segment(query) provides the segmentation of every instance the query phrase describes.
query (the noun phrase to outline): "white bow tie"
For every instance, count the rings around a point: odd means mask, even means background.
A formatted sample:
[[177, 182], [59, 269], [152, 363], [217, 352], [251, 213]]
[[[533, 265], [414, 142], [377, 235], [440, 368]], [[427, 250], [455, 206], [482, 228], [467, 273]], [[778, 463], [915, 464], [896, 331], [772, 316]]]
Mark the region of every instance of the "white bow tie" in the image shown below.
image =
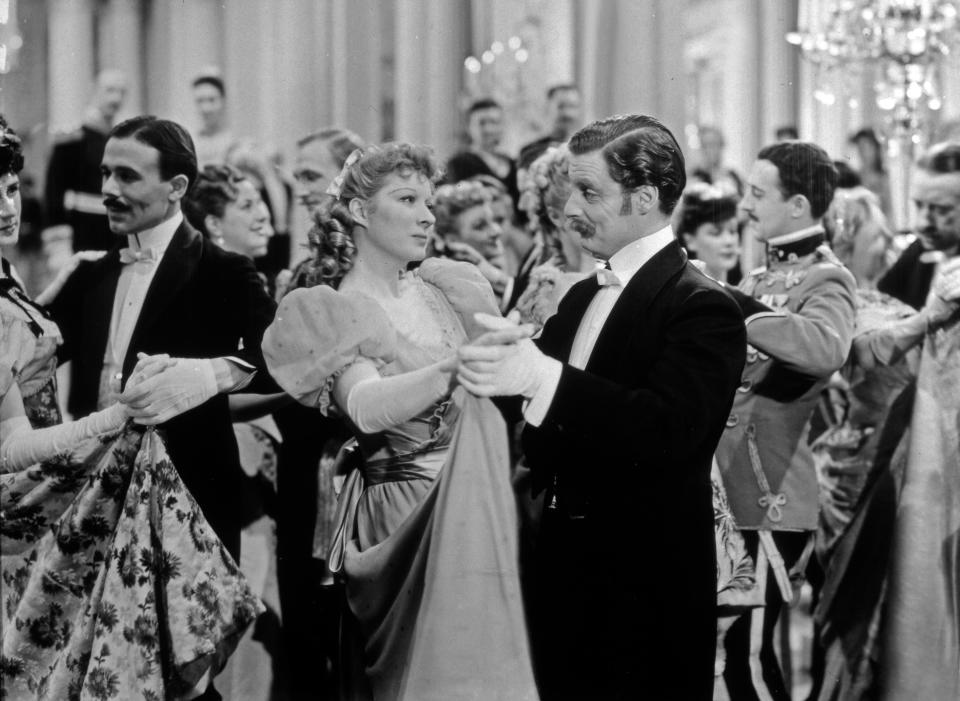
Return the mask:
[[119, 251], [120, 260], [122, 264], [139, 263], [153, 264], [157, 262], [159, 258], [158, 251], [152, 248], [143, 249], [123, 248]]
[[612, 270], [604, 269], [599, 269], [597, 272], [597, 279], [598, 285], [602, 287], [607, 286], [621, 286], [624, 284], [617, 275]]

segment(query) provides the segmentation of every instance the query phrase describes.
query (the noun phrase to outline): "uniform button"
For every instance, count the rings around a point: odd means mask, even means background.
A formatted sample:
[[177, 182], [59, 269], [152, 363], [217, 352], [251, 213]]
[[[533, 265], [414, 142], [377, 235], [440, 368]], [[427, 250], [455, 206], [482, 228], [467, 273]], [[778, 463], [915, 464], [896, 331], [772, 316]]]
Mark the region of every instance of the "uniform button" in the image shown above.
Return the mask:
[[726, 422], [726, 426], [730, 428], [737, 426], [739, 422], [738, 416], [732, 413], [728, 418]]
[[742, 393], [746, 393], [750, 391], [752, 387], [752, 381], [748, 379], [744, 379], [739, 386], [737, 390]]

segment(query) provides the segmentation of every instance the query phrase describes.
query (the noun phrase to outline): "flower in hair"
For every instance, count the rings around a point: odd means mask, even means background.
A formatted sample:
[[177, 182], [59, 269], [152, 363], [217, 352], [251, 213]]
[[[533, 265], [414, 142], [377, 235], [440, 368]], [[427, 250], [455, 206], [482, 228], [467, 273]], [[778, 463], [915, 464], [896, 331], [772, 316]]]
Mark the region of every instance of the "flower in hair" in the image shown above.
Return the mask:
[[344, 180], [349, 170], [363, 155], [363, 149], [357, 147], [347, 158], [340, 172], [332, 181], [324, 193], [332, 196], [337, 199], [341, 198]]

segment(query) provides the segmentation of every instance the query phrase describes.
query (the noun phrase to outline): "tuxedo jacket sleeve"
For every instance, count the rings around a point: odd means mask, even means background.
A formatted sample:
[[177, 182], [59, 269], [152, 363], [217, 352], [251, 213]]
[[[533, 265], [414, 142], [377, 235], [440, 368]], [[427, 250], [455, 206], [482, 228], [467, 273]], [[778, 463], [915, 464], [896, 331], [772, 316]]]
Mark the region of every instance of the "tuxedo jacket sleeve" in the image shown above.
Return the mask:
[[261, 346], [263, 335], [274, 318], [276, 306], [264, 288], [263, 283], [252, 262], [244, 256], [231, 256], [230, 265], [235, 266], [231, 273], [237, 277], [233, 288], [237, 290], [241, 297], [236, 308], [240, 313], [237, 320], [242, 336], [242, 346], [237, 352], [229, 354], [247, 363], [256, 368], [256, 373], [250, 383], [243, 388], [243, 392], [256, 393], [269, 393], [281, 391], [268, 373]]
[[95, 262], [82, 261], [69, 277], [56, 297], [49, 303], [47, 310], [60, 329], [62, 342], [58, 349], [58, 362], [62, 364], [71, 360], [82, 342], [80, 335], [82, 328], [83, 293], [89, 286], [98, 267]]
[[920, 256], [925, 250], [922, 241], [918, 240], [912, 243], [901, 255], [893, 265], [880, 279], [877, 284], [878, 290], [910, 305], [916, 309], [921, 309], [924, 305], [932, 283], [935, 265], [931, 263], [921, 263]]
[[[563, 463], [570, 446], [591, 447], [601, 459], [596, 464], [611, 467], [630, 465], [645, 458], [670, 462], [684, 461], [702, 455], [705, 446], [718, 438], [743, 367], [746, 346], [744, 323], [736, 303], [718, 285], [687, 269], [681, 275], [682, 281], [663, 290], [654, 304], [637, 309], [637, 315], [616, 331], [617, 366], [606, 365], [596, 354], [607, 330], [606, 324], [589, 363], [584, 371], [565, 364], [552, 403], [539, 429], [528, 428], [524, 437], [524, 449], [538, 464]], [[567, 330], [561, 330], [570, 294], [545, 327], [539, 345], [547, 354], [565, 361], [572, 339]]]

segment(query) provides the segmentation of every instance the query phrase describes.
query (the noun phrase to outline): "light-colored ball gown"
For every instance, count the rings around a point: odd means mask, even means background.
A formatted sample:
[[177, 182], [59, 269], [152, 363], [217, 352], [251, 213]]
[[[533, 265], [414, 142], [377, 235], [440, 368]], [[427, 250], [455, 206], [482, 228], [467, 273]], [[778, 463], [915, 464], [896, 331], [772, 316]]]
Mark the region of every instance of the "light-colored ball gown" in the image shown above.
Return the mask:
[[[376, 699], [487, 699], [520, 700], [536, 698], [521, 601], [517, 559], [517, 512], [511, 485], [506, 429], [495, 405], [457, 390], [413, 418], [374, 434], [356, 433], [363, 464], [349, 476], [339, 499], [338, 526], [328, 562], [345, 580], [349, 607], [358, 625], [362, 642], [362, 664], [369, 689], [352, 691], [358, 698], [363, 692]], [[264, 336], [264, 352], [271, 373], [284, 389], [310, 407], [330, 408], [330, 393], [337, 376], [360, 358], [373, 363], [384, 378], [426, 367], [452, 355], [461, 344], [480, 333], [472, 316], [476, 311], [498, 314], [490, 286], [471, 265], [430, 258], [401, 279], [401, 303], [388, 314], [378, 302], [359, 291], [341, 292], [325, 286], [293, 291], [282, 302], [275, 321]]]

